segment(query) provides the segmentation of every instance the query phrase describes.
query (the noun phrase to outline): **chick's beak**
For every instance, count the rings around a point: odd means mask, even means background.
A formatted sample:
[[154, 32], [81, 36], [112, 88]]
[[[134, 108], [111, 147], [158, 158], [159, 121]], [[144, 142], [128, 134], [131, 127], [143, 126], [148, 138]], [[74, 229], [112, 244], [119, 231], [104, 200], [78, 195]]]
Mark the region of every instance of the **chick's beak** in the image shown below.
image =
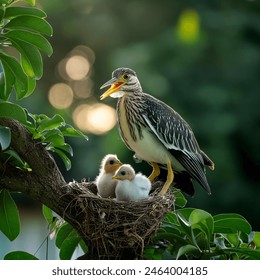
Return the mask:
[[113, 175], [115, 176], [112, 176], [112, 179], [118, 180], [122, 180], [121, 176], [117, 175]]
[[115, 77], [113, 78], [112, 79], [108, 81], [99, 88], [102, 89], [108, 86], [110, 86], [110, 88], [100, 96], [100, 100], [102, 100], [106, 98], [112, 94], [113, 93], [119, 90], [119, 89], [125, 82], [119, 80], [119, 79]]
[[119, 169], [119, 166], [120, 168], [123, 164], [124, 163], [119, 162], [114, 164], [115, 170], [115, 171]]

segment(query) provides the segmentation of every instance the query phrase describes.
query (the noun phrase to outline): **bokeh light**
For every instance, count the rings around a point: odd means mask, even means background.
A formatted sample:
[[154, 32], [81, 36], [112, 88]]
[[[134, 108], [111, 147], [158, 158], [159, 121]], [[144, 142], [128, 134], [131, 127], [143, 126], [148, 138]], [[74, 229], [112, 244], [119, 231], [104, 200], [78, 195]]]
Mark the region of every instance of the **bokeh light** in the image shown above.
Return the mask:
[[79, 81], [74, 81], [71, 83], [70, 84], [73, 89], [75, 99], [76, 98], [83, 99], [87, 98], [91, 96], [93, 92], [92, 93], [93, 86], [93, 82], [90, 78], [86, 78]]
[[67, 75], [73, 80], [81, 80], [86, 77], [90, 69], [90, 64], [88, 60], [83, 56], [79, 55], [72, 55], [67, 61], [65, 66]]
[[90, 133], [98, 135], [106, 133], [114, 127], [116, 123], [116, 116], [115, 109], [107, 105], [99, 103], [95, 103], [97, 104], [91, 105], [83, 104], [78, 106], [74, 111], [73, 114], [73, 120], [76, 125], [83, 131], [86, 131]]
[[188, 10], [184, 10], [181, 14], [178, 21], [177, 30], [178, 36], [180, 40], [186, 43], [192, 43], [196, 41], [199, 37], [200, 27], [200, 19], [199, 15], [196, 10], [189, 9]]
[[93, 50], [87, 46], [83, 45], [78, 45], [69, 52], [66, 57], [60, 60], [57, 66], [57, 73], [64, 81], [63, 85], [69, 85], [65, 89], [62, 99], [58, 90], [60, 93], [63, 89], [58, 88], [62, 85], [56, 86], [50, 89], [49, 98], [50, 103], [56, 108], [67, 108], [70, 106], [74, 99], [85, 99], [91, 97], [93, 94], [93, 81], [91, 75], [93, 71], [92, 66], [95, 61], [95, 54]]
[[73, 100], [73, 92], [70, 86], [64, 83], [57, 83], [52, 86], [49, 91], [48, 96], [49, 101], [52, 106], [58, 109], [65, 109], [69, 107], [72, 104]]
[[71, 55], [80, 55], [86, 57], [91, 65], [94, 64], [95, 59], [95, 55], [94, 51], [90, 48], [84, 45], [79, 45], [77, 46], [72, 50]]

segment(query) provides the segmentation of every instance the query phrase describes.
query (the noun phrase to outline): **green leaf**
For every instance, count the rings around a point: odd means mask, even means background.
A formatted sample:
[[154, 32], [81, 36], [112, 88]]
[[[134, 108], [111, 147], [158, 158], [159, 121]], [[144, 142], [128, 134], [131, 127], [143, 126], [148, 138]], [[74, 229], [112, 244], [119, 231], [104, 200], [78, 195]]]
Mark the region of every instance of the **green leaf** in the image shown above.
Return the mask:
[[156, 248], [152, 246], [148, 246], [145, 248], [144, 255], [145, 259], [150, 260], [162, 260], [166, 250], [161, 248]]
[[33, 6], [35, 5], [36, 1], [34, 0], [25, 0], [25, 1]]
[[257, 248], [260, 248], [260, 232], [254, 232], [253, 242]]
[[25, 125], [30, 132], [33, 133], [35, 132], [36, 128], [36, 121], [33, 114], [29, 113], [28, 110], [24, 109], [24, 110], [26, 114], [27, 121]]
[[46, 38], [39, 34], [34, 33], [29, 31], [21, 30], [12, 30], [4, 34], [5, 37], [11, 39], [18, 39], [25, 42], [29, 43], [35, 46], [45, 53], [49, 56], [51, 56], [53, 52], [52, 46]]
[[9, 149], [3, 153], [9, 156], [8, 161], [9, 162], [14, 166], [19, 168], [25, 170], [29, 171], [30, 169], [28, 165], [19, 155], [16, 151]]
[[67, 125], [61, 128], [60, 129], [61, 133], [62, 131], [63, 136], [74, 137], [82, 137], [86, 139], [87, 141], [88, 139], [88, 138], [85, 134], [78, 130], [77, 130], [71, 126], [67, 124]]
[[51, 209], [44, 205], [42, 205], [42, 212], [45, 219], [49, 224], [52, 223], [53, 219], [53, 214]]
[[15, 30], [17, 29], [22, 30], [27, 29], [30, 31], [37, 32], [41, 33], [45, 35], [52, 36], [53, 32], [51, 25], [44, 19], [37, 17], [29, 15], [22, 15], [24, 16], [19, 16], [12, 19], [3, 27], [6, 29], [11, 30]]
[[50, 143], [51, 146], [58, 147], [63, 146], [65, 144], [64, 139], [64, 137], [63, 136], [58, 134], [53, 134], [55, 135], [51, 135], [47, 137], [43, 140], [43, 142]]
[[176, 214], [180, 223], [181, 224], [183, 229], [188, 233], [192, 232], [191, 231], [191, 226], [189, 222], [189, 218], [191, 214], [194, 209], [195, 208], [182, 208], [184, 209], [179, 209], [175, 211]]
[[200, 254], [200, 252], [198, 248], [190, 244], [186, 244], [188, 245], [185, 245], [179, 248], [176, 259], [178, 259], [182, 256], [185, 255], [189, 255]]
[[4, 7], [0, 7], [0, 21], [2, 21], [4, 17], [5, 11], [4, 12]]
[[186, 203], [187, 205], [187, 200], [180, 190], [175, 188], [174, 187], [173, 193], [175, 197], [175, 205], [182, 208], [185, 207]]
[[238, 214], [218, 214], [213, 217], [214, 221], [214, 233], [232, 233], [243, 232], [249, 235], [252, 230], [251, 226], [244, 217]]
[[160, 233], [160, 231], [179, 234], [185, 234], [185, 230], [183, 230], [182, 226], [179, 220], [179, 219], [175, 213], [168, 212], [165, 217], [159, 230]]
[[9, 19], [12, 18], [19, 16], [25, 15], [30, 16], [30, 15], [33, 16], [41, 18], [46, 18], [47, 16], [45, 12], [41, 10], [36, 8], [26, 7], [7, 7], [5, 10], [5, 18]]
[[79, 243], [79, 244], [81, 248], [85, 254], [88, 252], [88, 247], [85, 242], [81, 239]]
[[10, 128], [6, 127], [0, 126], [0, 151], [3, 150], [7, 149], [9, 146], [11, 142], [11, 135]]
[[179, 225], [178, 217], [177, 217], [176, 213], [172, 212], [169, 212], [165, 215], [164, 222], [169, 223], [173, 225]]
[[185, 224], [189, 225], [189, 222], [188, 221], [191, 214], [195, 209], [196, 208], [186, 208], [182, 209], [179, 209], [174, 212], [177, 214], [178, 218], [180, 218]]
[[240, 243], [240, 241], [239, 237], [237, 233], [229, 233], [231, 234], [226, 234], [225, 236], [228, 241], [232, 246], [233, 247], [238, 247]]
[[15, 104], [8, 102], [4, 102], [0, 103], [0, 117], [5, 117], [15, 119], [22, 123], [22, 124], [26, 124], [27, 121], [26, 114], [23, 108], [16, 104]]
[[205, 233], [208, 241], [210, 241], [211, 238], [213, 233], [214, 225], [213, 217], [207, 212], [203, 210], [199, 209], [196, 209], [192, 211], [189, 218], [189, 224], [191, 225], [192, 229], [199, 229]]
[[42, 57], [37, 47], [34, 46], [26, 42], [20, 40], [16, 38], [17, 39], [11, 39], [12, 45], [20, 52], [21, 56], [21, 62], [24, 72], [30, 77], [37, 78], [35, 79], [40, 79], [42, 76], [43, 72], [43, 68]]
[[3, 72], [1, 72], [1, 85], [0, 98], [5, 101], [7, 101], [11, 93], [14, 86], [15, 81], [15, 77], [13, 73], [8, 66], [6, 66], [1, 62], [3, 70]]
[[34, 256], [34, 255], [27, 253], [29, 252], [19, 251], [14, 251], [9, 253], [4, 256], [4, 260], [37, 260], [39, 259]]
[[[47, 130], [43, 132], [42, 133], [42, 134], [45, 139], [55, 135], [57, 134], [58, 135], [61, 137], [63, 137], [63, 135], [60, 130], [59, 128], [52, 128], [54, 129]], [[42, 119], [41, 121], [38, 123], [41, 123]], [[50, 118], [47, 119], [50, 120]]]
[[[2, 62], [3, 67], [5, 74], [5, 80], [9, 79], [11, 80], [7, 82], [7, 84], [10, 91], [11, 85], [14, 81], [14, 87], [15, 85], [17, 99], [22, 99], [26, 94], [28, 90], [28, 80], [27, 76], [24, 72], [20, 64], [15, 58], [5, 54], [4, 53], [0, 51], [0, 59]], [[9, 96], [9, 92], [6, 92], [5, 95]]]
[[53, 129], [59, 127], [64, 126], [65, 124], [65, 122], [63, 118], [59, 115], [55, 115], [51, 118], [46, 118], [40, 122], [40, 124], [37, 130], [39, 131], [37, 132], [41, 132]]
[[71, 162], [70, 160], [63, 151], [59, 150], [59, 149], [52, 146], [48, 146], [48, 150], [50, 150], [58, 155], [59, 155], [59, 156], [62, 160], [65, 166], [67, 171], [71, 169]]
[[67, 152], [69, 154], [71, 155], [69, 156], [73, 156], [73, 151], [72, 147], [68, 144], [66, 143], [61, 146], [57, 146], [58, 148], [62, 150]]
[[59, 255], [61, 260], [70, 260], [81, 239], [76, 230], [74, 228], [63, 242], [60, 249], [60, 253]]
[[154, 236], [153, 240], [156, 241], [164, 241], [162, 240], [168, 241], [172, 244], [178, 244], [178, 246], [182, 246], [187, 244], [187, 240], [178, 233], [180, 232], [175, 233], [163, 232], [159, 232]]
[[162, 224], [159, 230], [157, 231], [156, 236], [162, 233], [171, 233], [176, 234], [181, 236], [183, 232], [180, 231], [178, 227], [172, 226], [174, 225], [169, 224], [165, 223], [167, 224]]
[[57, 233], [56, 241], [56, 245], [59, 249], [61, 248], [62, 244], [64, 241], [74, 229], [73, 228], [69, 223], [64, 223], [59, 229]]
[[36, 87], [36, 80], [33, 78], [28, 77], [28, 89], [26, 95], [22, 98], [25, 98], [31, 95], [34, 91]]
[[[209, 238], [209, 230], [205, 224], [207, 223], [204, 220], [205, 216], [203, 215], [206, 213], [201, 213], [199, 212], [204, 210], [202, 210], [191, 208], [186, 208], [182, 209], [179, 209], [175, 211], [177, 215], [182, 229], [187, 235], [191, 243], [195, 246], [199, 248], [199, 246], [197, 242], [196, 236], [199, 237], [201, 244], [201, 236], [197, 231], [196, 229], [198, 229], [202, 232]], [[194, 211], [195, 211], [193, 215], [192, 217], [193, 210]]]
[[182, 208], [184, 209], [179, 209], [174, 212], [176, 213], [180, 224], [183, 231], [191, 238], [192, 238], [192, 231], [191, 226], [188, 220], [191, 213], [194, 209], [195, 208]]
[[10, 241], [12, 241], [19, 235], [20, 231], [20, 220], [18, 210], [16, 205], [10, 194], [7, 190], [3, 189], [0, 193], [0, 230], [7, 236]]
[[5, 93], [5, 80], [4, 73], [2, 72], [0, 72], [0, 100], [3, 99], [1, 100], [6, 100]]

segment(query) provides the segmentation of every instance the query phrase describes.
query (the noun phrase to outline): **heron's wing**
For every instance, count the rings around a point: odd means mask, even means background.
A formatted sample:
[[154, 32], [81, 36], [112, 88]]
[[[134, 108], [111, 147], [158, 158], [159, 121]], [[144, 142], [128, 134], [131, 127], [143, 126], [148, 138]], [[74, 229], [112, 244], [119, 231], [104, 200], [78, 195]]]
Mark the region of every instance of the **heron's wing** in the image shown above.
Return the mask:
[[145, 113], [143, 117], [151, 131], [169, 151], [181, 164], [186, 169], [190, 176], [199, 182], [206, 191], [210, 193], [210, 189], [205, 174], [204, 161], [202, 156], [200, 153], [200, 149], [195, 137], [190, 127], [184, 119], [180, 115], [167, 105], [147, 94]]
[[191, 176], [193, 178], [210, 194], [211, 190], [206, 178], [204, 165], [201, 164], [201, 159], [199, 159], [200, 154], [196, 155], [191, 153], [185, 154], [178, 150], [170, 150], [170, 151], [173, 155], [181, 164], [187, 171]]

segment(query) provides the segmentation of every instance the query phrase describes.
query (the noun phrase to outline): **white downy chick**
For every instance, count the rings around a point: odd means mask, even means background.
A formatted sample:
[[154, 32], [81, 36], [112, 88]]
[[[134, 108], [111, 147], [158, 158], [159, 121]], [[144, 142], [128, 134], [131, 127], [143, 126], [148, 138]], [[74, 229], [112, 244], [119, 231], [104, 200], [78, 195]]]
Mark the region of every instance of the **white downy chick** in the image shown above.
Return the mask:
[[115, 174], [112, 178], [118, 180], [118, 183], [117, 183], [115, 192], [117, 201], [137, 201], [148, 198], [151, 187], [151, 183], [149, 179], [145, 176], [140, 173], [135, 174], [135, 172], [131, 165], [127, 164], [124, 164], [117, 170]]
[[108, 154], [103, 159], [101, 163], [100, 172], [95, 181], [97, 186], [98, 192], [99, 195], [104, 198], [108, 198], [109, 197], [114, 198], [115, 196], [115, 189], [117, 182], [116, 180], [112, 178], [116, 171], [122, 164], [116, 155]]

